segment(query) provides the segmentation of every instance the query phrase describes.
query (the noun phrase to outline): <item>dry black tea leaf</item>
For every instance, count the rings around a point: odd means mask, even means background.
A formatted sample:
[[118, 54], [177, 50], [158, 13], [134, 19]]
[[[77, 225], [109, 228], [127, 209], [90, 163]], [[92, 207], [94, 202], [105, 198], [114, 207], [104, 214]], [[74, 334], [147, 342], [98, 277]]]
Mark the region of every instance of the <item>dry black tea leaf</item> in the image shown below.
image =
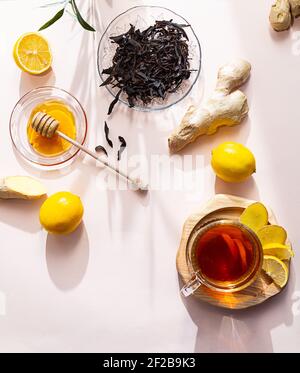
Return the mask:
[[156, 21], [154, 25], [149, 27], [143, 32], [131, 25], [127, 33], [109, 38], [113, 43], [118, 45], [110, 67], [101, 72], [108, 76], [101, 86], [110, 85], [115, 88], [119, 88], [118, 93], [109, 108], [109, 114], [111, 114], [122, 92], [126, 94], [129, 106], [134, 107], [139, 101], [148, 106], [154, 98], [165, 99], [167, 94], [176, 92], [181, 85], [183, 81], [189, 79], [191, 74], [189, 58], [189, 54], [188, 37], [184, 29], [190, 25], [180, 25], [170, 21]]
[[122, 90], [120, 90], [117, 94], [115, 98], [111, 103], [109, 107], [108, 114], [109, 115], [111, 114], [113, 110], [115, 105], [116, 105], [119, 100], [119, 98], [122, 92]]
[[104, 128], [106, 140], [110, 147], [113, 148], [113, 143], [109, 137], [109, 128], [106, 121], [105, 120], [105, 124]]
[[103, 146], [99, 145], [95, 148], [96, 153], [97, 152], [103, 152], [108, 158], [108, 154], [106, 150]]
[[127, 144], [124, 138], [120, 136], [119, 135], [119, 140], [121, 144], [120, 147], [120, 149], [118, 151], [118, 161], [122, 160], [121, 159], [122, 154], [127, 146]]

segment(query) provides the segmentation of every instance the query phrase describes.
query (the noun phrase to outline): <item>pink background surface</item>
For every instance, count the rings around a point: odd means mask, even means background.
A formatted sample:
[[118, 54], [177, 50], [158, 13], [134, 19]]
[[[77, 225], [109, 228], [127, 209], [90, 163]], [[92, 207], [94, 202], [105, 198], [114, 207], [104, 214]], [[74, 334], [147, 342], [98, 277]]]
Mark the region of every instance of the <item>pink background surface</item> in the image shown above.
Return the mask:
[[[20, 201], [0, 201], [0, 351], [21, 352], [243, 352], [300, 352], [300, 296], [298, 247], [300, 242], [298, 212], [300, 207], [299, 188], [299, 150], [300, 122], [299, 99], [300, 76], [299, 19], [289, 32], [278, 34], [269, 29], [268, 17], [271, 0], [192, 0], [184, 1], [152, 0], [151, 4], [169, 7], [186, 17], [194, 27], [202, 45], [203, 67], [198, 85], [189, 98], [175, 107], [161, 113], [149, 114], [133, 112], [120, 105], [110, 120], [112, 136], [124, 135], [128, 143], [128, 155], [168, 155], [167, 138], [171, 129], [176, 126], [190, 101], [204, 99], [213, 90], [219, 65], [234, 57], [241, 57], [250, 61], [253, 67], [251, 79], [243, 89], [249, 98], [250, 116], [239, 128], [221, 130], [216, 136], [203, 139], [187, 149], [186, 154], [202, 155], [202, 166], [195, 170], [183, 169], [184, 174], [193, 173], [201, 180], [190, 190], [151, 191], [145, 198], [129, 191], [111, 191], [104, 187], [106, 172], [94, 166], [94, 161], [81, 156], [69, 167], [58, 172], [40, 172], [24, 163], [14, 152], [10, 141], [8, 127], [11, 110], [18, 99], [30, 89], [45, 85], [54, 85], [68, 90], [78, 98], [86, 109], [90, 125], [89, 147], [103, 142], [103, 122], [111, 98], [105, 89], [97, 89], [99, 79], [96, 74], [93, 35], [83, 31], [69, 16], [45, 32], [52, 46], [54, 56], [53, 71], [42, 77], [32, 77], [20, 72], [11, 59], [12, 46], [21, 33], [37, 29], [57, 8], [42, 9], [37, 7], [42, 1], [0, 1], [0, 8], [0, 126], [0, 175], [26, 174], [38, 177], [46, 184], [50, 194], [62, 190], [69, 190], [80, 195], [85, 205], [84, 225], [70, 237], [52, 237], [41, 230], [38, 218], [40, 202], [31, 204]], [[272, 207], [282, 225], [286, 227], [296, 252], [292, 266], [289, 286], [281, 295], [254, 309], [236, 312], [220, 310], [190, 299], [182, 301], [174, 262], [184, 220], [215, 193], [229, 193], [262, 201]], [[228, 185], [216, 179], [209, 164], [211, 148], [226, 140], [240, 141], [250, 147], [257, 158], [257, 174], [249, 181], [240, 185]], [[148, 3], [143, 1], [96, 0], [97, 10], [101, 16], [100, 33], [113, 17], [131, 6]], [[84, 7], [92, 3], [84, 0]]]

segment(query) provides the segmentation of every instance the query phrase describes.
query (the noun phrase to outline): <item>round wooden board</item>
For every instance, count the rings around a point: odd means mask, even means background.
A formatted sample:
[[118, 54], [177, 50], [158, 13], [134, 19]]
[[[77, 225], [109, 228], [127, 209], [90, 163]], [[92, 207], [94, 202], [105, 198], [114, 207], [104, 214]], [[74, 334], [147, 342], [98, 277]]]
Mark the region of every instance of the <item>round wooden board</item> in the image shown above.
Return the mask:
[[[254, 202], [250, 200], [234, 196], [221, 194], [223, 195], [217, 195], [211, 200], [197, 213], [189, 217], [184, 225], [182, 235], [181, 241], [177, 256], [177, 269], [185, 285], [191, 278], [186, 259], [186, 254], [185, 250], [188, 239], [192, 231], [198, 223], [203, 223], [215, 218], [225, 217], [232, 218], [236, 218], [240, 216], [244, 209]], [[194, 296], [215, 306], [230, 309], [245, 309], [259, 304], [283, 291], [262, 271], [256, 281], [249, 287], [239, 292], [226, 294], [214, 291], [202, 285], [194, 294]], [[277, 219], [272, 211], [268, 208], [269, 216], [269, 224], [277, 224]]]

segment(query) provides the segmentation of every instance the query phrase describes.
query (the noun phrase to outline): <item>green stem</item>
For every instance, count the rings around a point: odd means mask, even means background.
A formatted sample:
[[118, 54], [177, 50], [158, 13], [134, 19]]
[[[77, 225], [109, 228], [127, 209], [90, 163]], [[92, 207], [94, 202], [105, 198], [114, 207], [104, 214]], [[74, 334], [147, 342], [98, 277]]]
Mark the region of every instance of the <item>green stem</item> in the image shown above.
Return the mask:
[[74, 13], [74, 14], [81, 26], [85, 29], [89, 31], [95, 31], [95, 29], [84, 20], [81, 14], [75, 1], [76, 0], [66, 0], [63, 8], [55, 14], [53, 18], [52, 18], [42, 26], [39, 30], [40, 31], [45, 29], [49, 27], [59, 20], [60, 19], [61, 19], [65, 12], [67, 5], [70, 4]]

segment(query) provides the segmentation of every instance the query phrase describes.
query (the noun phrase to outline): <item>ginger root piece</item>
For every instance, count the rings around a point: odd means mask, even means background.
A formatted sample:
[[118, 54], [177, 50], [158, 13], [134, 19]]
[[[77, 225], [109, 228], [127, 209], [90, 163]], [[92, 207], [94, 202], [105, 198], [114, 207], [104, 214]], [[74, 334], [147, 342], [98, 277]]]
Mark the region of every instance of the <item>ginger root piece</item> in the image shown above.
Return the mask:
[[211, 97], [203, 107], [198, 108], [191, 106], [185, 115], [180, 125], [171, 135], [168, 140], [170, 152], [174, 153], [179, 151], [189, 144], [195, 141], [199, 136], [206, 135], [211, 135], [217, 132], [218, 128], [222, 126], [233, 126], [239, 124], [246, 116], [249, 110], [246, 96], [240, 91], [236, 89], [246, 82], [249, 77], [251, 69], [251, 65], [245, 60], [237, 59], [223, 66], [219, 69], [217, 85], [215, 91]]
[[290, 5], [291, 13], [294, 18], [296, 18], [300, 16], [300, 0], [289, 0]]
[[284, 31], [290, 28], [292, 21], [291, 8], [289, 0], [276, 0], [276, 4], [272, 5], [269, 18], [271, 25], [275, 31]]
[[271, 244], [280, 244], [285, 245], [287, 238], [287, 233], [285, 229], [283, 227], [275, 225], [267, 225], [256, 232], [258, 237], [259, 238], [261, 242], [263, 247], [266, 245]]
[[219, 69], [216, 90], [225, 93], [223, 94], [228, 94], [234, 91], [238, 88], [242, 86], [248, 79], [250, 75], [251, 69], [251, 65], [247, 61], [240, 59], [236, 59], [226, 64]]
[[33, 200], [41, 198], [47, 194], [45, 187], [38, 181], [30, 177], [22, 176], [11, 176], [13, 177], [8, 177], [0, 179], [0, 199], [18, 199]]
[[268, 224], [268, 218], [269, 220], [268, 212], [266, 208], [262, 203], [256, 202], [247, 207], [244, 211], [240, 217], [240, 222], [256, 232]]

